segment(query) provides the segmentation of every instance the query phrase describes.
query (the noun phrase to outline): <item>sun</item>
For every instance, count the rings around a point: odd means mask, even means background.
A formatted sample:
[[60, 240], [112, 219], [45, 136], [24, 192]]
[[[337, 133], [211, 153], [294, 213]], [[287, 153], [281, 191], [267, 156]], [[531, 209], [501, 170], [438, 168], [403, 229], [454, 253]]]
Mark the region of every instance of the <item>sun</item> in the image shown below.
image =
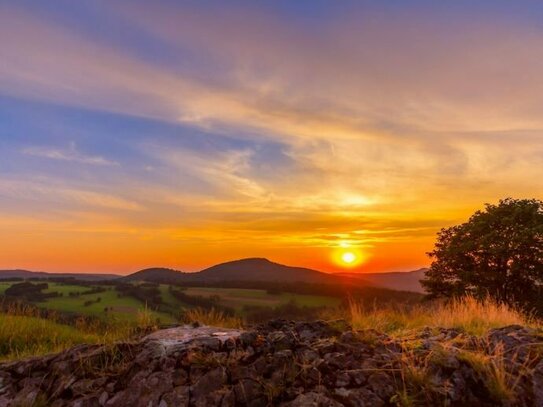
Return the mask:
[[342, 268], [352, 269], [360, 266], [366, 262], [368, 258], [368, 254], [360, 246], [356, 246], [348, 242], [342, 241], [332, 250], [331, 255], [331, 259], [334, 264]]
[[356, 261], [357, 257], [353, 252], [344, 252], [341, 256], [341, 260], [346, 264], [352, 264]]

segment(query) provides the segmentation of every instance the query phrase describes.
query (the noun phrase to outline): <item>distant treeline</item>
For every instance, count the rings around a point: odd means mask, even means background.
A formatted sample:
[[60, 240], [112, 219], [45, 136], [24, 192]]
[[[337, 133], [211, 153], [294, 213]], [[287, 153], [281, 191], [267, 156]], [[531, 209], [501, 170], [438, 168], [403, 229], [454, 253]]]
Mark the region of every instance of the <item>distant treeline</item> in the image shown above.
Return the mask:
[[[228, 288], [257, 289], [264, 290], [271, 294], [282, 293], [282, 292], [300, 294], [329, 296], [341, 298], [354, 297], [369, 301], [373, 303], [390, 302], [412, 303], [417, 302], [424, 298], [424, 294], [406, 291], [400, 291], [377, 287], [356, 285], [343, 282], [333, 283], [281, 282], [259, 281], [233, 281], [210, 281], [160, 282], [181, 289], [185, 287], [205, 287]], [[46, 279], [46, 281], [69, 285], [87, 286], [92, 290], [96, 290], [98, 286], [108, 286], [113, 287], [122, 294], [132, 296], [151, 305], [160, 306], [159, 282], [147, 282], [142, 283], [128, 282], [123, 279], [96, 281], [79, 280], [73, 277], [55, 277]], [[45, 281], [41, 278], [32, 278], [24, 281]], [[12, 278], [5, 281], [21, 281], [20, 279]]]
[[90, 289], [85, 291], [71, 292], [70, 291], [68, 295], [71, 297], [78, 297], [84, 295], [96, 294], [99, 293], [104, 292], [107, 290], [105, 288], [101, 287], [93, 287]]
[[33, 316], [51, 320], [62, 324], [75, 325], [83, 321], [87, 324], [101, 324], [103, 323], [98, 316], [84, 316], [80, 314], [67, 311], [53, 310], [39, 307], [32, 303], [27, 301], [23, 298], [10, 297], [0, 295], [0, 312], [6, 312], [12, 315]]
[[314, 320], [319, 318], [320, 314], [324, 307], [310, 307], [298, 305], [295, 300], [292, 300], [287, 303], [273, 307], [247, 305], [243, 307], [243, 315], [248, 324], [256, 324], [275, 319], [302, 320]]
[[16, 283], [7, 288], [4, 293], [5, 297], [11, 297], [23, 299], [27, 301], [40, 302], [44, 301], [48, 298], [50, 298], [62, 296], [62, 293], [55, 292], [45, 293], [42, 291], [48, 289], [48, 283], [42, 283], [34, 284], [30, 282], [24, 282]]
[[219, 303], [221, 299], [218, 295], [205, 296], [199, 295], [189, 295], [185, 293], [181, 287], [175, 288], [171, 284], [168, 291], [178, 300], [183, 303], [194, 307], [206, 309], [216, 309], [221, 311], [227, 315], [232, 315], [236, 312], [232, 308], [220, 305]]
[[308, 283], [302, 282], [290, 283], [257, 281], [215, 281], [211, 282], [186, 282], [181, 285], [171, 284], [171, 286], [186, 287], [205, 287], [228, 288], [257, 289], [266, 290], [269, 294], [290, 293], [306, 295], [317, 295], [341, 298], [353, 297], [371, 303], [388, 303], [391, 301], [405, 303], [412, 303], [419, 302], [424, 298], [423, 294], [406, 291], [399, 291], [376, 287], [364, 287], [352, 285], [317, 283]]
[[131, 296], [142, 302], [152, 309], [158, 309], [163, 303], [160, 292], [159, 285], [154, 283], [131, 284], [122, 282], [117, 282], [119, 283], [114, 284], [116, 290], [119, 296]]

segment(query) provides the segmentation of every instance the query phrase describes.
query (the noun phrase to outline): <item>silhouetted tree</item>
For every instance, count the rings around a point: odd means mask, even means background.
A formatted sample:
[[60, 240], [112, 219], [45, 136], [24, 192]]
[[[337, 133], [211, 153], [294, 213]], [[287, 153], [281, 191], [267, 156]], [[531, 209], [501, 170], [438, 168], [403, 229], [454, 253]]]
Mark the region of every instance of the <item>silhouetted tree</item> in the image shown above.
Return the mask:
[[487, 204], [485, 210], [475, 212], [466, 223], [440, 230], [434, 250], [428, 255], [434, 260], [422, 283], [432, 297], [449, 297], [470, 294], [480, 298], [488, 295], [499, 302], [504, 303], [543, 315], [543, 202], [535, 199], [516, 199], [506, 198], [495, 205]]

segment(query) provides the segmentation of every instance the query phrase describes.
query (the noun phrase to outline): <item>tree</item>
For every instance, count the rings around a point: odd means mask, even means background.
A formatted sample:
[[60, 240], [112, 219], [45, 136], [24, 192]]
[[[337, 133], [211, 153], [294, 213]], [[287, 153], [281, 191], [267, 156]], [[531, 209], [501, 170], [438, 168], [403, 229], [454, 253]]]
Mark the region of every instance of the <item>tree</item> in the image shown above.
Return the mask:
[[543, 202], [535, 199], [516, 199], [509, 198], [501, 200], [497, 205], [486, 204], [485, 210], [475, 212], [466, 223], [440, 230], [434, 250], [427, 254], [434, 260], [421, 283], [433, 297], [449, 297], [470, 294], [480, 298], [489, 296], [499, 302], [543, 315]]

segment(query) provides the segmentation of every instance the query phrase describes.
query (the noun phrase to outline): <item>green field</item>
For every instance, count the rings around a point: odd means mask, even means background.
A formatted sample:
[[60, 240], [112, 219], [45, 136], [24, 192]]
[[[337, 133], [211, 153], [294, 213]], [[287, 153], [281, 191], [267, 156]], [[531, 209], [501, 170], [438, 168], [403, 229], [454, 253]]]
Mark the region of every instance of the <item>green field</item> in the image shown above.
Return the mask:
[[[76, 285], [69, 285], [52, 282], [48, 282], [49, 288], [43, 291], [46, 293], [57, 292], [62, 293], [62, 296], [50, 298], [43, 302], [36, 302], [35, 305], [41, 308], [88, 316], [96, 316], [103, 320], [133, 321], [137, 319], [138, 311], [145, 309], [146, 305], [142, 302], [130, 296], [124, 296], [120, 297], [113, 287], [105, 286], [106, 291], [97, 293], [81, 295], [76, 297], [68, 295], [71, 292], [82, 292], [87, 291], [92, 287]], [[161, 323], [172, 323], [177, 320], [171, 314], [175, 314], [172, 309], [172, 313], [164, 312], [151, 311], [152, 316], [159, 319]], [[16, 282], [0, 282], [0, 294], [3, 294], [8, 287]], [[94, 301], [89, 305], [84, 304], [88, 301]], [[107, 313], [105, 310], [106, 306], [108, 309]], [[100, 298], [99, 302], [95, 301]]]
[[[147, 307], [145, 303], [129, 295], [120, 295], [113, 286], [100, 286], [106, 290], [98, 293], [86, 294], [81, 294], [93, 287], [83, 285], [48, 282], [48, 287], [43, 293], [50, 293], [55, 292], [62, 293], [62, 296], [49, 298], [45, 301], [33, 303], [38, 307], [61, 312], [87, 316], [94, 316], [106, 321], [115, 321], [130, 322], [136, 320], [139, 312]], [[234, 309], [238, 315], [243, 316], [245, 306], [257, 306], [273, 308], [294, 301], [298, 306], [309, 307], [338, 306], [339, 298], [315, 295], [307, 295], [288, 293], [269, 294], [266, 290], [257, 289], [190, 287], [183, 290], [186, 295], [197, 297], [198, 296], [208, 298], [214, 296], [219, 298], [217, 305]], [[152, 317], [159, 320], [161, 324], [175, 323], [186, 309], [192, 307], [179, 300], [171, 293], [168, 285], [160, 284], [159, 289], [162, 303], [158, 309], [151, 311]], [[17, 282], [0, 282], [0, 295], [4, 293], [6, 289]], [[79, 296], [70, 296], [70, 293], [80, 293]], [[85, 305], [89, 300], [93, 303]]]
[[[43, 303], [39, 303], [39, 306], [44, 308], [68, 312], [73, 312], [78, 314], [98, 316], [104, 319], [132, 320], [136, 318], [138, 310], [145, 308], [145, 304], [134, 298], [128, 296], [118, 297], [118, 293], [112, 288], [108, 286], [107, 291], [93, 294], [82, 295], [78, 297], [70, 297], [66, 292], [65, 296], [52, 298]], [[159, 318], [162, 323], [169, 323], [174, 322], [174, 318], [166, 313], [152, 311], [153, 316]], [[87, 301], [96, 301], [98, 297], [102, 300], [87, 306], [83, 305]], [[58, 287], [51, 285], [48, 291], [58, 291]], [[103, 309], [108, 308], [107, 312]], [[85, 287], [82, 287], [84, 292]]]
[[291, 293], [269, 294], [266, 290], [254, 289], [224, 288], [200, 287], [191, 287], [184, 290], [187, 295], [210, 297], [217, 294], [220, 298], [219, 304], [225, 306], [230, 307], [241, 312], [244, 306], [263, 306], [274, 307], [285, 304], [291, 301], [295, 301], [300, 306], [314, 307], [325, 306], [336, 306], [341, 301], [337, 298], [324, 296], [295, 294]]
[[0, 283], [0, 295], [4, 294], [4, 291], [8, 288], [13, 284], [13, 282], [9, 282], [3, 281], [1, 282]]

